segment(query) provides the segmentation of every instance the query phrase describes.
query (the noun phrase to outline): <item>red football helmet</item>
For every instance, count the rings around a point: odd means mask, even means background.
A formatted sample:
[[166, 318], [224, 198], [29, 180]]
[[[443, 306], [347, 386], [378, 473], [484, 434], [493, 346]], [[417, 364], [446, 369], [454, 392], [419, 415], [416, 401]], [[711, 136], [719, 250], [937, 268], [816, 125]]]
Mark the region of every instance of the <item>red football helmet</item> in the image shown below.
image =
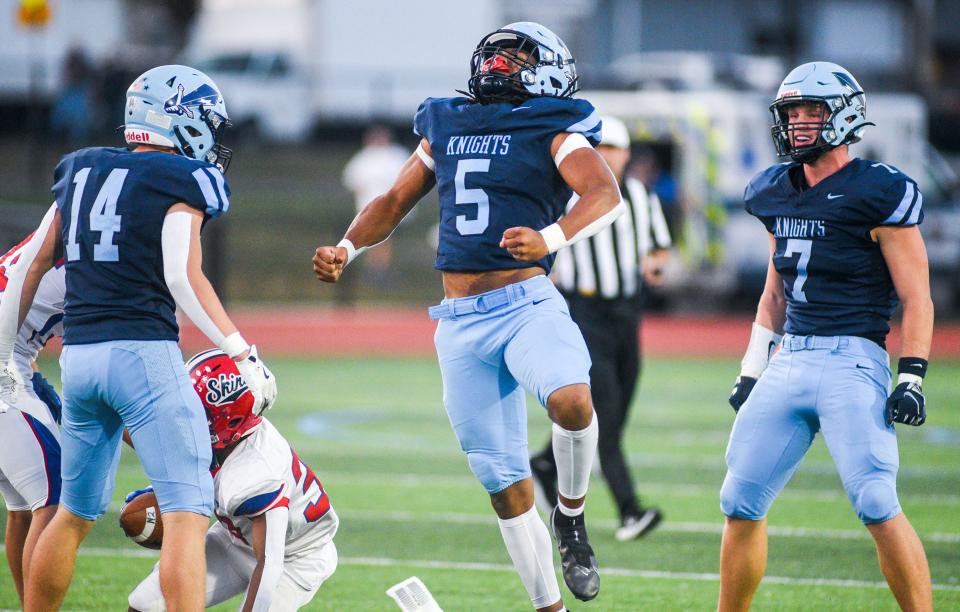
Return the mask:
[[234, 360], [218, 349], [211, 349], [197, 354], [188, 361], [186, 365], [194, 388], [200, 398], [206, 413], [211, 436], [212, 447], [216, 449], [223, 448], [236, 442], [259, 425], [262, 418], [252, 412], [255, 401], [253, 394], [240, 374]]

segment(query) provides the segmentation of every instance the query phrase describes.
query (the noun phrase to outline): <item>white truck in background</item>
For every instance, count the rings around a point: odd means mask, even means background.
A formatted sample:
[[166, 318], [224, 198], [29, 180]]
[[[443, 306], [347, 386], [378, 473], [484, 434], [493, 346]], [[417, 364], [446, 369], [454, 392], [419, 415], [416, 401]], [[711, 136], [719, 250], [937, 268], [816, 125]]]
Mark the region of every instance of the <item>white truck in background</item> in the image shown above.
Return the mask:
[[[691, 296], [739, 298], [745, 292], [759, 297], [769, 255], [767, 238], [760, 224], [743, 210], [742, 197], [746, 184], [756, 173], [777, 161], [770, 134], [772, 117], [768, 109], [773, 94], [717, 87], [705, 90], [661, 91], [584, 91], [579, 95], [590, 100], [601, 113], [620, 117], [632, 132], [634, 146], [653, 145], [670, 151], [670, 170], [681, 194], [678, 235], [681, 251], [667, 280], [677, 292], [686, 289]], [[878, 160], [896, 167], [915, 179], [924, 194], [925, 221], [921, 227], [927, 244], [935, 303], [946, 308], [960, 306], [960, 193], [955, 172], [927, 142], [927, 110], [924, 101], [917, 94], [867, 93], [867, 118], [877, 126], [867, 127], [863, 140], [851, 147], [851, 156]]]
[[262, 136], [274, 140], [296, 141], [305, 139], [317, 120], [411, 120], [418, 106], [426, 96], [446, 96], [466, 87], [472, 50], [483, 35], [500, 26], [500, 0], [476, 0], [466, 3], [437, 0], [343, 2], [335, 0], [204, 0], [184, 52], [184, 61], [208, 73], [221, 86], [233, 123], [255, 128]]
[[[28, 28], [19, 23], [17, 17], [18, 0], [0, 0], [0, 92], [0, 103], [27, 103], [32, 95], [42, 101], [50, 101], [59, 89], [64, 58], [74, 48], [80, 49], [94, 62], [111, 57], [121, 48], [127, 45], [127, 27], [125, 3], [121, 0], [66, 0], [50, 3], [50, 20], [43, 28]], [[96, 36], [88, 35], [95, 30]]]

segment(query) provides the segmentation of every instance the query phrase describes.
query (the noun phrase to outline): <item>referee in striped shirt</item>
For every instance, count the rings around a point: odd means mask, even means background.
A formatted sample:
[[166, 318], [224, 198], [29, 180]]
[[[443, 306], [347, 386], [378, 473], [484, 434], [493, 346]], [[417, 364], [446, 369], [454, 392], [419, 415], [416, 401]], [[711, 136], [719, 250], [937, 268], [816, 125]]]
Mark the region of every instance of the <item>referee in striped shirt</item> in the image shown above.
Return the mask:
[[[622, 121], [605, 115], [602, 119], [601, 144], [597, 147], [618, 180], [628, 212], [598, 234], [559, 252], [554, 267], [555, 282], [568, 302], [571, 314], [583, 333], [593, 363], [590, 374], [593, 401], [598, 420], [600, 465], [620, 512], [621, 526], [615, 534], [617, 540], [626, 541], [640, 537], [654, 528], [663, 516], [658, 509], [641, 507], [624, 456], [621, 440], [639, 374], [641, 358], [638, 334], [641, 316], [641, 293], [644, 282], [659, 283], [661, 268], [671, 239], [658, 198], [648, 194], [640, 180], [623, 176], [630, 157], [629, 133]], [[556, 498], [556, 464], [549, 441], [547, 447], [530, 459], [535, 480], [552, 507]], [[568, 211], [577, 198], [575, 193], [567, 207]]]

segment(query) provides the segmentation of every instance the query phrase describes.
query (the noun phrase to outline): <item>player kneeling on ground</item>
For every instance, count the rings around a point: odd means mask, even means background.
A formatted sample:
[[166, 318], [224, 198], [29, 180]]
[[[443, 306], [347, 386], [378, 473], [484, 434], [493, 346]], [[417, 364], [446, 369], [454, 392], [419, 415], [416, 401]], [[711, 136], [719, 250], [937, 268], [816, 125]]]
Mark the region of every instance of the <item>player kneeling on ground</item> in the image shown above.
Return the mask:
[[[206, 606], [211, 607], [246, 591], [241, 610], [296, 610], [309, 603], [322, 583], [332, 575], [337, 565], [337, 553], [333, 540], [339, 521], [320, 482], [310, 468], [302, 462], [285, 439], [269, 421], [253, 412], [254, 398], [241, 377], [234, 361], [221, 351], [213, 349], [195, 355], [187, 364], [192, 383], [204, 406], [210, 428], [214, 459], [215, 514], [218, 522], [211, 526], [206, 535]], [[159, 569], [155, 566], [153, 572], [136, 587], [129, 597], [130, 609], [142, 612], [166, 610], [160, 588]]]

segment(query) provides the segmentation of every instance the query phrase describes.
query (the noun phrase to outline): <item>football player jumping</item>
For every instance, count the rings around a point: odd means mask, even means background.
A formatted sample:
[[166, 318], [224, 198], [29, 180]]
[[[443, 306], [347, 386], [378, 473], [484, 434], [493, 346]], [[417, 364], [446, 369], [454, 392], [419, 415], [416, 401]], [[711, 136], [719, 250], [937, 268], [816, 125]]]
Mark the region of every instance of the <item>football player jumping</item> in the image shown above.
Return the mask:
[[[448, 415], [473, 472], [490, 496], [508, 552], [536, 609], [555, 611], [563, 608], [552, 559], [549, 533], [535, 510], [527, 450], [525, 390], [540, 399], [553, 423], [553, 440], [559, 476], [559, 500], [550, 520], [561, 551], [564, 580], [577, 599], [590, 600], [600, 591], [597, 563], [587, 538], [583, 507], [598, 435], [589, 386], [589, 355], [580, 331], [570, 318], [565, 302], [546, 275], [558, 249], [590, 236], [615, 220], [624, 210], [615, 178], [593, 146], [599, 142], [601, 121], [589, 102], [571, 97], [579, 89], [573, 57], [558, 36], [536, 22], [512, 23], [484, 37], [473, 52], [468, 97], [427, 98], [414, 117], [415, 132], [423, 138], [390, 191], [374, 199], [359, 213], [338, 245], [319, 247], [312, 261], [319, 280], [336, 283], [346, 266], [366, 249], [384, 241], [421, 198], [436, 185], [440, 201], [440, 228], [436, 268], [442, 271], [445, 299], [428, 312], [438, 323], [435, 340], [443, 380], [443, 398]], [[581, 195], [577, 204], [560, 220], [572, 190]]]
[[[8, 370], [16, 374], [16, 402], [12, 407], [0, 406], [0, 494], [4, 498], [8, 512], [5, 539], [6, 555], [18, 596], [23, 604], [23, 591], [32, 553], [40, 534], [53, 517], [59, 503], [61, 485], [60, 446], [59, 427], [61, 404], [56, 392], [34, 365], [35, 358], [50, 338], [63, 335], [64, 267], [61, 261], [42, 277], [33, 302], [13, 346], [13, 363]], [[17, 260], [29, 238], [0, 257], [0, 300], [3, 299], [8, 267]]]
[[[254, 412], [255, 398], [241, 377], [234, 361], [221, 351], [214, 349], [195, 355], [187, 364], [191, 380], [206, 412], [216, 467], [212, 470], [214, 479], [216, 523], [206, 532], [206, 608], [246, 592], [241, 611], [294, 611], [309, 603], [322, 583], [332, 575], [337, 565], [337, 552], [333, 541], [339, 522], [321, 483], [271, 423]], [[161, 591], [158, 564], [150, 575], [139, 584], [129, 596], [129, 609], [141, 612], [159, 612], [166, 609]]]
[[[769, 507], [795, 471], [818, 431], [822, 432], [852, 506], [875, 540], [880, 566], [899, 605], [906, 610], [932, 610], [931, 578], [923, 546], [900, 506], [895, 485], [899, 461], [894, 423], [921, 426], [926, 417], [921, 383], [926, 372], [934, 319], [925, 246], [917, 225], [923, 220], [922, 197], [914, 180], [884, 163], [849, 157], [848, 146], [860, 140], [867, 123], [865, 94], [850, 72], [833, 63], [817, 62], [800, 65], [786, 76], [771, 107], [774, 122], [772, 133], [778, 153], [794, 160], [760, 172], [745, 189], [745, 206], [769, 231], [771, 258], [753, 330], [730, 403], [738, 411], [727, 448], [727, 473], [721, 492], [721, 508], [727, 517], [722, 540], [719, 610], [747, 610], [765, 570], [767, 555], [766, 517]], [[904, 307], [897, 386], [889, 393], [891, 377], [885, 343], [897, 297]], [[772, 347], [780, 349], [767, 361]]]
[[110, 502], [119, 455], [121, 433], [126, 426], [156, 493], [166, 527], [160, 561], [162, 591], [170, 609], [199, 609], [203, 599], [204, 536], [213, 507], [213, 482], [208, 470], [211, 452], [201, 405], [192, 391], [179, 349], [175, 309], [178, 305], [211, 340], [234, 359], [257, 399], [257, 410], [266, 409], [276, 396], [276, 381], [236, 329], [202, 270], [200, 232], [204, 220], [221, 215], [229, 208], [229, 192], [223, 172], [232, 154], [219, 142], [228, 117], [220, 91], [207, 76], [187, 66], [160, 66], [140, 75], [128, 89], [125, 110], [125, 139], [132, 150], [100, 147], [78, 150], [62, 158], [55, 172], [55, 202], [8, 272], [4, 299], [0, 304], [0, 399], [17, 406], [15, 376], [6, 366], [18, 331], [42, 277], [63, 254], [65, 261], [64, 349], [61, 356], [63, 393], [61, 506], [39, 539], [31, 559], [24, 606], [28, 610], [55, 609], [61, 604], [73, 575], [77, 548]]

